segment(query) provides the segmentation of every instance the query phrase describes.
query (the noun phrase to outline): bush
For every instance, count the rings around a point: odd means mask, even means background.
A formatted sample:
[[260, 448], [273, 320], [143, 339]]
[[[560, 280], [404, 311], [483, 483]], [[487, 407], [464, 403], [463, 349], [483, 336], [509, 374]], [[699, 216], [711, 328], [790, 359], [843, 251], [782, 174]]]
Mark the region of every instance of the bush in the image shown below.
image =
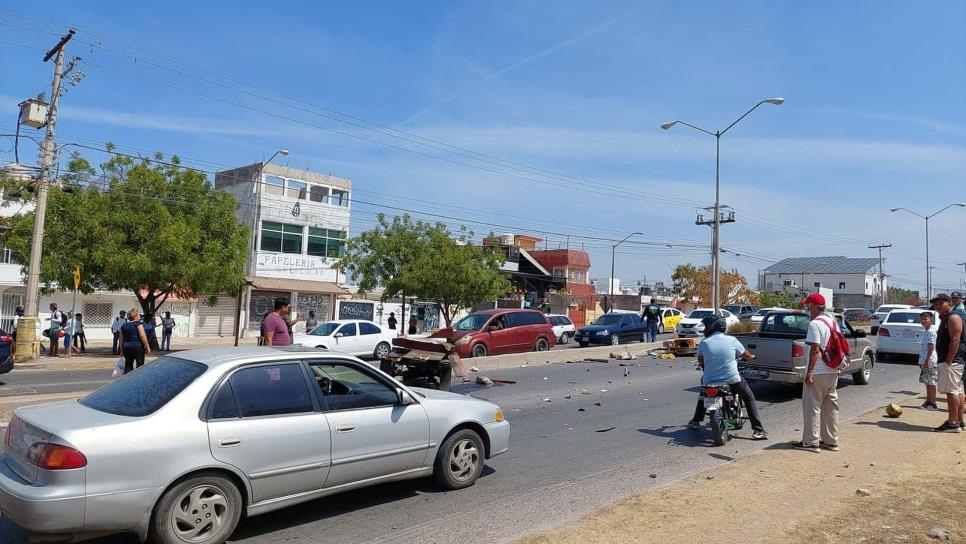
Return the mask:
[[730, 326], [728, 329], [728, 334], [741, 333], [755, 332], [759, 329], [759, 324], [748, 321], [746, 322], [740, 322], [739, 324]]

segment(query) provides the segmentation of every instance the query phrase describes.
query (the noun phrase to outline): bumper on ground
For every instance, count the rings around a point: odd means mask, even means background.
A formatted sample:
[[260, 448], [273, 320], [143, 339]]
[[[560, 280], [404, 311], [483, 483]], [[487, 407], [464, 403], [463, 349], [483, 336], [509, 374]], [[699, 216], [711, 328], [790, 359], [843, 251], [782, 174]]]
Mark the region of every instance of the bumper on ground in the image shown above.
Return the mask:
[[2, 514], [27, 530], [39, 533], [70, 533], [81, 532], [84, 528], [86, 500], [82, 489], [64, 486], [55, 486], [31, 485], [10, 469], [5, 460], [4, 456], [0, 453], [0, 510]]

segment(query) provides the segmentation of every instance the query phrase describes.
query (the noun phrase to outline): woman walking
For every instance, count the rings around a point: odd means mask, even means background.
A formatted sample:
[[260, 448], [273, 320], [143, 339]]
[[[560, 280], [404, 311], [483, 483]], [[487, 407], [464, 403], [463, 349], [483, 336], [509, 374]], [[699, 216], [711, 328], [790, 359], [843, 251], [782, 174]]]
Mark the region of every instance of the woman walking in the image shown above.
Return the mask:
[[120, 351], [125, 361], [125, 374], [131, 371], [135, 368], [143, 365], [146, 353], [151, 353], [151, 349], [146, 336], [143, 325], [139, 320], [140, 316], [139, 310], [133, 308], [127, 315], [127, 321], [121, 327], [119, 334], [119, 341]]

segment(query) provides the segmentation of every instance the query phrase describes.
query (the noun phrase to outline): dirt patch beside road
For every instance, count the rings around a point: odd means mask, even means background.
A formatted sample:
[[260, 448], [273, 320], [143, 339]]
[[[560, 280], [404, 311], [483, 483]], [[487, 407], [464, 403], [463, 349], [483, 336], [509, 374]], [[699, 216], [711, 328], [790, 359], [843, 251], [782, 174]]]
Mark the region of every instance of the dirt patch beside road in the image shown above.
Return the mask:
[[[867, 413], [841, 428], [842, 451], [815, 453], [794, 451], [782, 443], [717, 469], [630, 498], [582, 519], [573, 526], [523, 539], [522, 544], [646, 543], [695, 542], [727, 535], [742, 542], [797, 544], [860, 542], [934, 542], [927, 534], [936, 527], [950, 532], [953, 541], [966, 541], [966, 516], [962, 516], [966, 487], [966, 434], [931, 433], [931, 427], [940, 424], [945, 412], [927, 412], [918, 408], [922, 399], [911, 399], [903, 404], [906, 413], [899, 419], [886, 419], [883, 409]], [[727, 455], [735, 450], [725, 447], [709, 449], [708, 454]], [[856, 494], [859, 489], [871, 492], [867, 497]]]

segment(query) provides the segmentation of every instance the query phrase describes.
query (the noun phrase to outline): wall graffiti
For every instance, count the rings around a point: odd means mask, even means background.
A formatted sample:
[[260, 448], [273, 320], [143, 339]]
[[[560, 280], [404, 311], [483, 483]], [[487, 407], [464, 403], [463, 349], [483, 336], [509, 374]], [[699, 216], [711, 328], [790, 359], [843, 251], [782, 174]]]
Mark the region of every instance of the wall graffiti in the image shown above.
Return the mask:
[[373, 321], [374, 315], [375, 304], [371, 302], [361, 302], [341, 301], [339, 305], [339, 319], [355, 319]]

